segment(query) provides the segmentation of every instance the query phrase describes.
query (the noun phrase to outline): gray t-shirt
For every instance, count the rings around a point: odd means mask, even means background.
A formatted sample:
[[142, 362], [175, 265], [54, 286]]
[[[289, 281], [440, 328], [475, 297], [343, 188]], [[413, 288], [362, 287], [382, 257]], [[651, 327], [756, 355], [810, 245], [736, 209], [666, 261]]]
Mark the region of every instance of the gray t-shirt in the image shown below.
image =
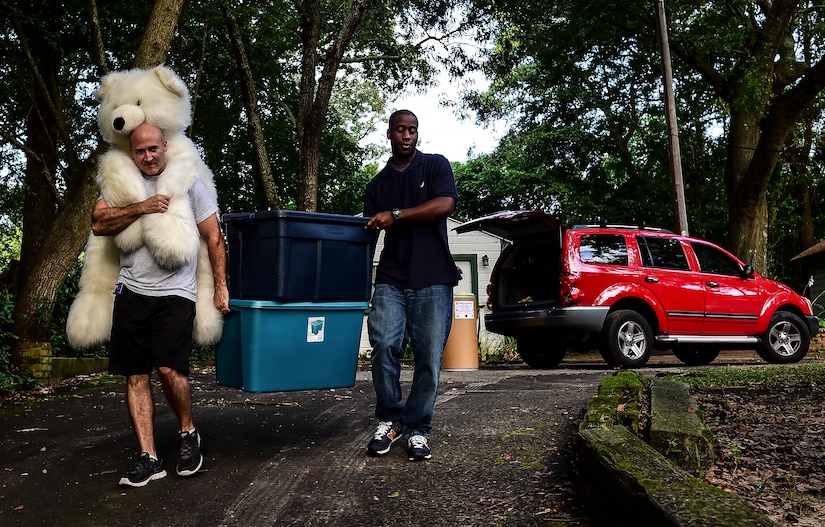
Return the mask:
[[[152, 254], [146, 247], [142, 247], [130, 253], [120, 252], [120, 265], [119, 281], [132, 291], [145, 296], [178, 296], [195, 301], [197, 288], [196, 281], [196, 262], [171, 270], [158, 265]], [[196, 223], [200, 223], [219, 211], [217, 203], [200, 180], [197, 180], [189, 191], [190, 200]], [[156, 195], [157, 176], [143, 178], [148, 195]]]

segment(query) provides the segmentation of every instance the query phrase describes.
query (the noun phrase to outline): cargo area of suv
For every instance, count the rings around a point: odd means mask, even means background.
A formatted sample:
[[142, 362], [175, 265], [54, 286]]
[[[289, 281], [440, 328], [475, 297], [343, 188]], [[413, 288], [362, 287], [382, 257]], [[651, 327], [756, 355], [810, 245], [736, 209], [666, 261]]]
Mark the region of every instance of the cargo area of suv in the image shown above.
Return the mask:
[[513, 250], [506, 253], [499, 264], [495, 303], [502, 309], [516, 306], [521, 307], [526, 304], [531, 304], [536, 306], [557, 303], [559, 295], [559, 287], [558, 276], [560, 272], [561, 261], [558, 240], [536, 240], [519, 245], [518, 250]]
[[565, 227], [556, 219], [539, 211], [501, 212], [465, 223], [456, 228], [457, 233], [481, 230], [511, 241], [496, 261], [488, 288], [486, 328], [490, 331], [515, 338], [522, 360], [533, 367], [556, 367], [570, 348], [585, 350], [597, 349], [608, 364], [631, 368], [645, 365], [653, 349], [670, 350], [685, 364], [708, 364], [724, 349], [755, 349], [764, 360], [774, 363], [798, 362], [807, 352], [811, 337], [818, 329], [818, 319], [812, 314], [810, 301], [779, 282], [765, 278], [725, 250], [706, 241], [658, 229], [631, 226], [587, 225]]

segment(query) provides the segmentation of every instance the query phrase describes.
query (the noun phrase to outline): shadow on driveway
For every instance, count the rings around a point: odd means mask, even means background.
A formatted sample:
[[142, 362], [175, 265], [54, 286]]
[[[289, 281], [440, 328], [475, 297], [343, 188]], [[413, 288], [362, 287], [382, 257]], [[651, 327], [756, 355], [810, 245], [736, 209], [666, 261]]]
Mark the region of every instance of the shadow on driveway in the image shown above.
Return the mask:
[[[476, 371], [443, 372], [430, 443], [434, 456], [429, 462], [410, 463], [400, 443], [384, 458], [367, 457], [364, 450], [375, 428], [370, 372], [359, 370], [355, 386], [347, 389], [265, 393], [249, 393], [215, 384], [214, 368], [196, 368], [192, 374], [194, 417], [203, 437], [204, 470], [190, 480], [176, 477], [176, 422], [155, 382], [157, 443], [170, 475], [137, 490], [118, 487], [118, 479], [136, 463], [136, 443], [129, 424], [122, 381], [89, 389], [89, 384], [73, 384], [59, 397], [12, 406], [5, 402], [0, 413], [0, 457], [3, 469], [0, 475], [0, 524], [109, 526], [125, 522], [132, 525], [243, 526], [288, 525], [383, 526], [529, 525], [554, 522], [571, 526], [590, 525], [575, 493], [574, 432], [601, 379], [612, 371], [571, 365], [545, 372], [518, 365], [484, 367]], [[402, 378], [405, 394], [412, 374], [406, 368]]]

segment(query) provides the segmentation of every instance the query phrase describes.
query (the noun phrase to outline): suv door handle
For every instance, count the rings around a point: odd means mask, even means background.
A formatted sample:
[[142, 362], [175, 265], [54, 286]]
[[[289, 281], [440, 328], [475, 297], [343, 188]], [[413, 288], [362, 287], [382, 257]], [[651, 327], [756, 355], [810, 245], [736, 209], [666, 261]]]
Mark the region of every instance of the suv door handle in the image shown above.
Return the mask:
[[658, 283], [659, 281], [659, 279], [655, 277], [651, 276], [646, 276], [644, 279], [645, 282], [652, 283]]
[[706, 282], [706, 284], [707, 287], [717, 288], [719, 287], [719, 283], [717, 282], [710, 281]]

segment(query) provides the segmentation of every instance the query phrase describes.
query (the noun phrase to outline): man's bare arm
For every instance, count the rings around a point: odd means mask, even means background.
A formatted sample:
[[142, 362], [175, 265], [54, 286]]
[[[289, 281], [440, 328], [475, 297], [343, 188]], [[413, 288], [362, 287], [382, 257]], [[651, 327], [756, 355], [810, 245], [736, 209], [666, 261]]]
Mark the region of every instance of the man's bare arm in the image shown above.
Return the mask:
[[213, 271], [214, 287], [214, 304], [217, 309], [224, 313], [229, 312], [229, 294], [226, 279], [226, 266], [227, 258], [225, 241], [218, 220], [216, 213], [197, 225], [201, 235], [206, 240], [207, 244], [208, 254]]
[[168, 210], [170, 196], [158, 194], [143, 201], [123, 207], [110, 207], [104, 199], [98, 200], [92, 212], [92, 231], [97, 236], [105, 236], [116, 235], [125, 229], [144, 214], [163, 213]]

